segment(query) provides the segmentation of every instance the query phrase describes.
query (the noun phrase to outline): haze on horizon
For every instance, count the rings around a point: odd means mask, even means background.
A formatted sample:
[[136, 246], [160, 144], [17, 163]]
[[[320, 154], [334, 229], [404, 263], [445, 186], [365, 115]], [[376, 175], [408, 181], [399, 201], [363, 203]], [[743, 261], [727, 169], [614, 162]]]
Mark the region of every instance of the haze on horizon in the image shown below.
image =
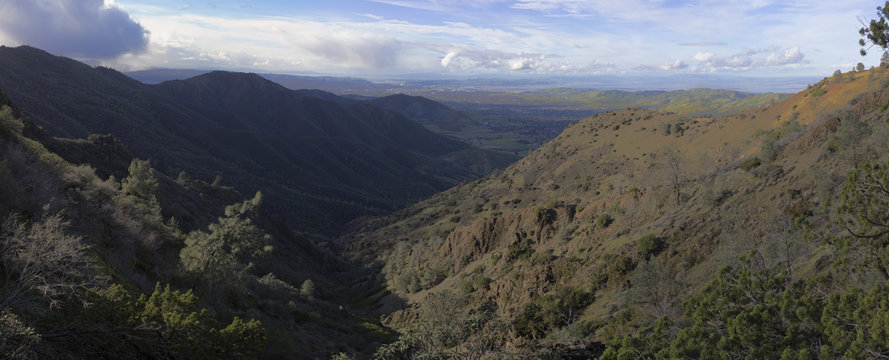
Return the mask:
[[857, 33], [861, 19], [875, 18], [874, 1], [722, 1], [630, 0], [618, 2], [603, 0], [340, 0], [319, 2], [275, 0], [223, 0], [197, 1], [175, 0], [4, 0], [0, 5], [4, 20], [0, 25], [0, 44], [11, 46], [28, 44], [57, 54], [126, 71], [154, 68], [185, 68], [364, 77], [372, 79], [494, 76], [506, 78], [553, 77], [568, 79], [603, 75], [637, 77], [701, 75], [771, 79], [792, 77], [821, 78], [838, 69], [847, 71], [860, 61], [869, 66], [878, 64], [880, 53], [874, 50], [866, 57], [858, 56]]

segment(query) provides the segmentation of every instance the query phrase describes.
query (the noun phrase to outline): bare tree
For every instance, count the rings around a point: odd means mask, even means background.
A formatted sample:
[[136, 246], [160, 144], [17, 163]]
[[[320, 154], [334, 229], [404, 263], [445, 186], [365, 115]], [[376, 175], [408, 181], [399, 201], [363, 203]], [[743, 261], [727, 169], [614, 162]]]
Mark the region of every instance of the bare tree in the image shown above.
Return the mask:
[[58, 213], [30, 223], [24, 221], [18, 216], [12, 216], [3, 223], [0, 235], [0, 260], [3, 268], [2, 289], [0, 293], [0, 309], [7, 309], [20, 302], [29, 294], [38, 295], [49, 301], [51, 308], [59, 305], [63, 300], [98, 284], [98, 280], [94, 275], [94, 265], [87, 255], [88, 247], [80, 237], [67, 233], [68, 224]]
[[668, 147], [663, 150], [664, 162], [663, 164], [675, 195], [677, 205], [681, 205], [681, 190], [684, 180], [682, 174], [682, 160], [680, 151], [676, 148], [672, 147]]

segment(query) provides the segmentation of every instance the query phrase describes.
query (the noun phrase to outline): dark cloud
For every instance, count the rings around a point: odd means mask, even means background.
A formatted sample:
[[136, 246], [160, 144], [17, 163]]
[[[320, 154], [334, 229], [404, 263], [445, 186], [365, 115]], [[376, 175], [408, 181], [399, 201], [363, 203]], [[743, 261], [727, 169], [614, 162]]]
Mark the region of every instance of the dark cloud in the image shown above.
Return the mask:
[[125, 53], [137, 53], [146, 49], [148, 42], [148, 32], [127, 13], [116, 6], [106, 6], [103, 0], [1, 0], [0, 5], [0, 13], [4, 17], [0, 24], [0, 31], [20, 43], [35, 46], [51, 52], [69, 56], [97, 59], [106, 59], [113, 58]]

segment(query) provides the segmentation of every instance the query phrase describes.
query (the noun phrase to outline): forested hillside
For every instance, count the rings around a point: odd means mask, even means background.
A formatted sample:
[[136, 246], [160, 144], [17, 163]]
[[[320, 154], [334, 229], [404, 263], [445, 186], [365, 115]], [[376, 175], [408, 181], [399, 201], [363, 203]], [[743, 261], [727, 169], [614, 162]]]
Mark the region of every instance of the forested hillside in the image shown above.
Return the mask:
[[214, 359], [221, 358], [320, 358], [335, 352], [371, 352], [377, 343], [390, 337], [371, 317], [365, 317], [359, 299], [375, 285], [360, 270], [317, 247], [307, 235], [298, 234], [263, 210], [263, 193], [244, 200], [231, 189], [182, 176], [175, 180], [155, 171], [149, 161], [133, 158], [120, 142], [108, 136], [92, 136], [84, 141], [50, 137], [28, 120], [3, 94], [0, 117], [0, 238], [2, 316], [0, 320], [0, 353], [6, 358]]
[[435, 134], [400, 114], [367, 104], [347, 104], [301, 95], [253, 74], [214, 72], [186, 80], [153, 85], [142, 84], [108, 68], [95, 68], [30, 47], [1, 47], [0, 52], [0, 86], [27, 116], [53, 136], [84, 138], [93, 133], [110, 134], [121, 140], [136, 157], [152, 160], [153, 165], [164, 174], [175, 177], [183, 170], [190, 177], [211, 182], [219, 175], [221, 184], [233, 187], [242, 194], [252, 194], [261, 188], [267, 195], [266, 208], [292, 226], [304, 231], [334, 233], [346, 222], [360, 216], [372, 214], [380, 215], [509, 163], [514, 158], [473, 148], [455, 139]]

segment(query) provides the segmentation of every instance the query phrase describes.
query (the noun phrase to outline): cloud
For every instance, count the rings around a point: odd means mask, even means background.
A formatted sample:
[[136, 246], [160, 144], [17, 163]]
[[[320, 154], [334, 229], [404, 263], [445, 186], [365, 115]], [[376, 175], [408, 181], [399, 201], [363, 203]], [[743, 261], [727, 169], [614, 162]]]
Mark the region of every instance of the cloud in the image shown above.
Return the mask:
[[688, 67], [688, 65], [679, 59], [677, 59], [672, 63], [665, 64], [660, 66], [660, 69], [665, 71], [674, 70], [679, 70], [684, 69]]
[[539, 65], [535, 58], [522, 57], [510, 59], [507, 62], [509, 69], [514, 71], [527, 70], [531, 70], [537, 68]]
[[715, 54], [709, 52], [705, 53], [703, 52], [699, 52], [694, 55], [692, 59], [695, 61], [701, 62], [705, 62], [709, 60], [715, 56]]
[[798, 46], [782, 50], [776, 47], [771, 47], [757, 50], [753, 49], [745, 49], [739, 53], [724, 57], [718, 57], [711, 53], [699, 53], [695, 55], [694, 60], [699, 61], [698, 67], [706, 69], [746, 70], [754, 68], [791, 66], [796, 66], [808, 63], [808, 61]]
[[786, 50], [782, 53], [778, 54], [772, 54], [767, 57], [765, 61], [765, 66], [776, 66], [791, 65], [803, 63], [804, 59], [804, 56], [801, 52], [798, 46]]
[[546, 72], [558, 71], [562, 72], [570, 68], [562, 64], [545, 64], [546, 55], [540, 54], [511, 53], [487, 49], [465, 49], [449, 51], [441, 60], [441, 67], [447, 67], [458, 68], [462, 70], [477, 68], [496, 70], [500, 69], [513, 71], [534, 70], [540, 70]]
[[35, 46], [57, 54], [95, 59], [110, 59], [126, 53], [136, 53], [144, 51], [148, 44], [148, 31], [130, 17], [128, 13], [112, 3], [107, 3], [103, 0], [2, 0], [0, 4], [0, 14], [4, 14], [0, 25], [0, 32], [18, 43]]
[[388, 68], [397, 65], [400, 53], [407, 45], [398, 40], [386, 37], [369, 35], [363, 36], [353, 33], [336, 33], [332, 34], [317, 32], [300, 34], [291, 40], [295, 46], [308, 51], [317, 56], [344, 66], [374, 69]]
[[447, 53], [444, 58], [441, 59], [441, 66], [444, 67], [448, 67], [453, 60], [458, 56], [459, 56], [459, 52], [452, 51]]

